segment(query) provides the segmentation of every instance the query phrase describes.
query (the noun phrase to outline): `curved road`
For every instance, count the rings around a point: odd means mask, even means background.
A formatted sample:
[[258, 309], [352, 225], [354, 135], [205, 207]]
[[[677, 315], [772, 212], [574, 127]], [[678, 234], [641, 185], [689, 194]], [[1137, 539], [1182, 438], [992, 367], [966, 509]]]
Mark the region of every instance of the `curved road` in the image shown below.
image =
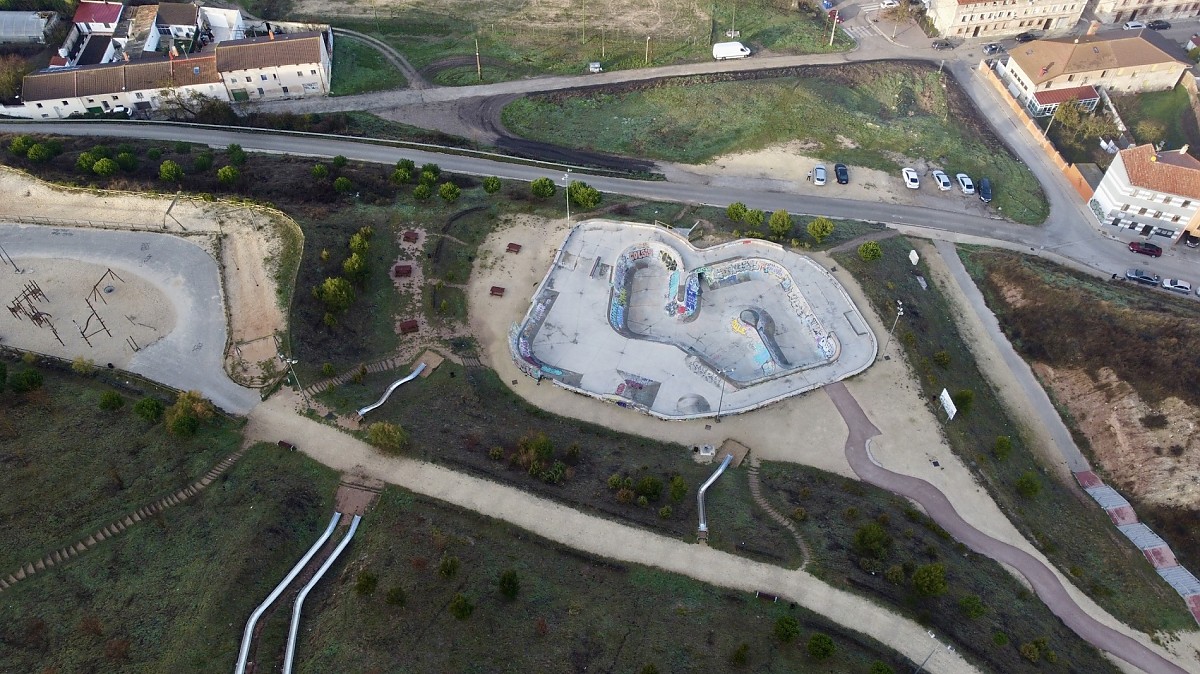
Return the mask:
[[975, 551], [1018, 570], [1033, 587], [1039, 598], [1073, 631], [1098, 648], [1114, 655], [1152, 674], [1187, 674], [1185, 670], [1164, 658], [1137, 641], [1095, 620], [1076, 604], [1053, 572], [1030, 554], [1011, 545], [987, 536], [966, 522], [957, 512], [946, 495], [926, 481], [887, 470], [873, 461], [869, 454], [868, 445], [870, 439], [881, 434], [841, 381], [824, 387], [849, 429], [845, 452], [852, 469], [864, 481], [918, 502], [933, 519], [956, 539]]

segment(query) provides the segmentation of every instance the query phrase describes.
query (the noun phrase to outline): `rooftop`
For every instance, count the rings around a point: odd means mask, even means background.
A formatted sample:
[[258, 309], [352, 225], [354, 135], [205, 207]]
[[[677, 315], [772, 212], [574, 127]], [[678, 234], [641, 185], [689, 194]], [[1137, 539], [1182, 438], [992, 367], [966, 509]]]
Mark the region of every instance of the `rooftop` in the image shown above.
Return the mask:
[[74, 23], [116, 24], [121, 14], [123, 7], [122, 3], [95, 2], [88, 0], [82, 0], [79, 4], [73, 18]]
[[113, 37], [125, 39], [125, 45], [122, 50], [131, 60], [141, 57], [146, 43], [155, 27], [155, 20], [157, 13], [157, 7], [153, 5], [145, 5], [128, 8], [115, 32]]
[[321, 63], [322, 36], [317, 32], [306, 32], [244, 39], [219, 42], [216, 46], [217, 67], [222, 72], [227, 72], [264, 67], [274, 67], [317, 63]]
[[53, 14], [48, 12], [8, 11], [0, 11], [0, 38], [5, 37], [9, 38], [40, 37], [43, 33], [47, 23]]
[[185, 3], [159, 3], [157, 7], [157, 24], [165, 26], [179, 25], [184, 26], [194, 26], [198, 25], [199, 8], [195, 4]]
[[1187, 153], [1187, 146], [1175, 151], [1156, 152], [1152, 145], [1146, 144], [1123, 150], [1119, 152], [1131, 185], [1152, 190], [1159, 193], [1200, 200], [1200, 161]]
[[1098, 99], [1099, 95], [1095, 88], [1091, 86], [1078, 87], [1034, 92], [1034, 96], [1038, 104], [1042, 106], [1065, 103], [1072, 100], [1083, 101]]
[[1178, 62], [1182, 67], [1190, 64], [1180, 46], [1155, 31], [1143, 29], [1135, 31], [1118, 30], [1086, 36], [1037, 40], [1014, 48], [1010, 53], [1012, 59], [1036, 86], [1063, 75]]
[[92, 34], [87, 38], [86, 43], [76, 62], [76, 65], [93, 65], [101, 63], [108, 49], [112, 42], [112, 37], [108, 35], [96, 34]]
[[163, 55], [152, 55], [138, 61], [56, 70], [28, 75], [24, 79], [22, 95], [24, 101], [37, 101], [129, 91], [156, 90], [170, 87], [222, 82], [212, 54], [188, 58], [170, 59]]

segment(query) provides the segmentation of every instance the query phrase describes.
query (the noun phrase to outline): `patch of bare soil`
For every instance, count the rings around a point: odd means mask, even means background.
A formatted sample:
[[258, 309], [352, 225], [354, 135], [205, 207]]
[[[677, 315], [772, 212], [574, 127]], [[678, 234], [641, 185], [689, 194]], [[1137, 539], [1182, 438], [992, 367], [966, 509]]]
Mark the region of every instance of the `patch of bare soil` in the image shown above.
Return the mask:
[[1053, 368], [1042, 363], [1035, 363], [1032, 367], [1053, 392], [1056, 399], [1067, 408], [1079, 429], [1088, 439], [1096, 461], [1120, 489], [1140, 501], [1157, 506], [1192, 508], [1200, 501], [1200, 410], [1175, 398], [1167, 398], [1157, 405], [1148, 404], [1109, 368], [1100, 369], [1095, 380], [1080, 368]]

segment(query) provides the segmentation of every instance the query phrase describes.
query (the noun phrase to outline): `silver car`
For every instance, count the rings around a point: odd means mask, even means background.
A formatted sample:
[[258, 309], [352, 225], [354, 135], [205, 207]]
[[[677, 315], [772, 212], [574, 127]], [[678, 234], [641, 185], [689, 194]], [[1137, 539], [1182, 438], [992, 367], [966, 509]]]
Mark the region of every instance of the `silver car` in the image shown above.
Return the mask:
[[960, 173], [955, 176], [961, 190], [964, 195], [971, 195], [975, 194], [975, 187], [971, 178], [966, 173]]
[[827, 181], [827, 174], [826, 167], [822, 164], [818, 164], [814, 169], [812, 174], [813, 184], [819, 186], [825, 185]]
[[1164, 279], [1161, 284], [1161, 288], [1183, 294], [1190, 294], [1191, 290], [1191, 286], [1188, 282], [1178, 279]]

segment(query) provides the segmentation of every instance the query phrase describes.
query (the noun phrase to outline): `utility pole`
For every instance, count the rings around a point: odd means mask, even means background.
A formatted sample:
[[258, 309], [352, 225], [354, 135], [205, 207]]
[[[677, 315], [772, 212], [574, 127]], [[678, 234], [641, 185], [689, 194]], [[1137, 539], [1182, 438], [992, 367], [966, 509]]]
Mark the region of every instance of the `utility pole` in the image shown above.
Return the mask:
[[602, 61], [605, 57], [605, 28], [606, 27], [602, 26], [602, 40], [601, 44], [602, 52], [601, 57], [602, 55]]
[[570, 198], [569, 194], [570, 178], [569, 174], [570, 170], [568, 167], [567, 172], [564, 176], [564, 191], [566, 198], [566, 220], [568, 228], [570, 227]]
[[475, 41], [475, 52], [477, 68], [477, 76], [480, 81], [482, 80], [481, 65], [479, 46], [478, 38], [476, 36]]
[[[901, 300], [896, 300], [897, 312], [893, 325], [889, 330], [888, 338], [886, 341], [881, 353], [885, 352], [890, 344], [890, 342], [899, 319], [904, 313], [903, 308], [903, 304]], [[889, 358], [885, 353], [884, 358], [889, 360]]]
[[645, 55], [644, 59], [645, 65], [649, 65], [649, 56], [650, 36], [647, 36], [646, 39], [645, 51]]
[[832, 16], [832, 22], [831, 33], [829, 42], [829, 46], [832, 46], [835, 38], [837, 25], [838, 23], [839, 10], [835, 9], [834, 8]]

